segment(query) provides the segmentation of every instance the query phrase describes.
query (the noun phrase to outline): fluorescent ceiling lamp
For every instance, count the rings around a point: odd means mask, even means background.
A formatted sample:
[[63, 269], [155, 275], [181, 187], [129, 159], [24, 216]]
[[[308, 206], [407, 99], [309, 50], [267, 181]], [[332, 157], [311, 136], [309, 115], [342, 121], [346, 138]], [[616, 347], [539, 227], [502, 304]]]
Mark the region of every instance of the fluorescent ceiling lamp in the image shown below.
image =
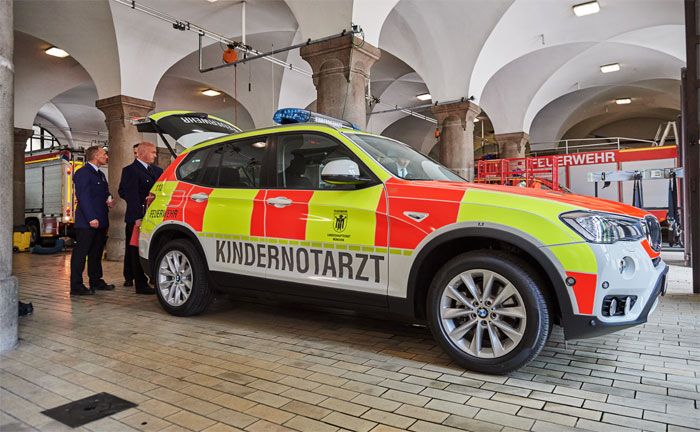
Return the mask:
[[217, 96], [221, 94], [221, 92], [211, 89], [207, 89], [200, 92], [204, 95], [211, 97]]
[[608, 64], [600, 66], [600, 69], [602, 73], [607, 73], [616, 72], [620, 70], [620, 64], [618, 63], [614, 63], [612, 64]]
[[213, 3], [217, 1], [218, 0], [207, 0], [208, 2]]
[[417, 95], [416, 98], [421, 101], [425, 101], [430, 100], [432, 99], [430, 94], [429, 93], [425, 93], [423, 94]]
[[69, 55], [67, 52], [59, 48], [55, 47], [51, 47], [45, 50], [46, 54], [57, 57], [62, 58], [68, 57]]
[[614, 102], [619, 105], [630, 104], [631, 102], [631, 98], [619, 98]]
[[583, 3], [573, 6], [573, 10], [576, 16], [580, 17], [597, 13], [600, 11], [600, 6], [597, 0]]

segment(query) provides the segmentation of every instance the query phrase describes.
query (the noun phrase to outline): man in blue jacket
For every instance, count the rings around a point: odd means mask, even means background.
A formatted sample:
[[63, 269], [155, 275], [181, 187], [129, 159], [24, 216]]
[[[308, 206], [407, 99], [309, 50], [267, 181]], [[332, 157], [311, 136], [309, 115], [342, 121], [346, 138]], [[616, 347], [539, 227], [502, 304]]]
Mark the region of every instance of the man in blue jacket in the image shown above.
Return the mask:
[[[71, 261], [70, 295], [93, 295], [95, 290], [114, 290], [114, 285], [108, 284], [103, 280], [102, 257], [107, 238], [107, 231], [109, 224], [108, 211], [112, 204], [112, 198], [109, 192], [107, 180], [104, 173], [98, 168], [108, 163], [108, 156], [103, 147], [93, 146], [86, 150], [85, 155], [86, 164], [76, 172], [73, 178], [77, 203], [74, 226], [76, 238], [76, 243], [72, 250]], [[89, 289], [83, 283], [82, 274], [85, 268], [85, 262], [88, 258], [88, 267]]]
[[126, 229], [125, 234], [127, 244], [124, 264], [125, 286], [131, 286], [129, 275], [133, 275], [135, 290], [137, 294], [155, 294], [154, 288], [149, 287], [147, 278], [140, 264], [138, 248], [129, 244], [134, 228], [140, 226], [141, 221], [145, 214], [145, 200], [154, 184], [163, 172], [161, 168], [154, 165], [157, 155], [156, 145], [149, 142], [140, 142], [136, 151], [137, 158], [133, 163], [123, 168], [118, 192], [120, 197], [126, 201], [127, 206], [125, 214]]

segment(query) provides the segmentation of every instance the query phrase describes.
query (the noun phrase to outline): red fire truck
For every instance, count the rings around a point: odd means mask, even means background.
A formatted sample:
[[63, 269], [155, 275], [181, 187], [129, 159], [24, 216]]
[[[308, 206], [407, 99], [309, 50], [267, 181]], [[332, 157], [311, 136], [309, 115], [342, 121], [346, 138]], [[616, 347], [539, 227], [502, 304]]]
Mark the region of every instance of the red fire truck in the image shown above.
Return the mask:
[[[641, 173], [646, 170], [671, 169], [679, 167], [679, 158], [676, 145], [629, 148], [609, 149], [562, 154], [554, 154], [522, 158], [483, 160], [477, 162], [476, 182], [543, 188], [583, 195], [594, 196], [633, 205], [639, 201], [635, 202], [635, 184], [631, 181], [615, 181], [606, 182], [593, 174], [617, 172]], [[643, 190], [643, 208], [651, 212], [662, 222], [666, 220], [669, 209], [669, 182], [652, 179], [643, 179], [640, 174], [637, 187]]]

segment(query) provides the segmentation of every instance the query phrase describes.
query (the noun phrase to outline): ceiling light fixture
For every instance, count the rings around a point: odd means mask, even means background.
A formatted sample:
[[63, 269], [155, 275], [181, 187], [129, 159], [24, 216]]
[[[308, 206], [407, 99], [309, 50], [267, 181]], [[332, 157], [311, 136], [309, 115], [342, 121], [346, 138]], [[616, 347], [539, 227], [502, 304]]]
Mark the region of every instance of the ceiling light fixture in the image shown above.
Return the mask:
[[219, 0], [206, 0], [210, 3], [213, 3]]
[[600, 12], [600, 6], [597, 0], [579, 4], [573, 6], [573, 11], [576, 16], [580, 17], [593, 14]]
[[619, 98], [615, 100], [616, 104], [621, 105], [630, 104], [631, 102], [631, 98]]
[[427, 101], [432, 99], [431, 95], [429, 93], [426, 93], [418, 95], [417, 94], [416, 98], [421, 101]]
[[607, 73], [616, 72], [620, 70], [620, 64], [618, 63], [611, 63], [613, 64], [608, 64], [600, 66], [600, 69], [602, 73]]
[[221, 94], [221, 92], [211, 89], [206, 89], [201, 92], [203, 95], [211, 97], [217, 96]]
[[51, 47], [45, 50], [45, 53], [49, 55], [57, 57], [62, 58], [68, 57], [69, 55], [66, 51], [56, 47]]
[[474, 118], [473, 122], [476, 123], [477, 123], [481, 120], [477, 117], [475, 118]]

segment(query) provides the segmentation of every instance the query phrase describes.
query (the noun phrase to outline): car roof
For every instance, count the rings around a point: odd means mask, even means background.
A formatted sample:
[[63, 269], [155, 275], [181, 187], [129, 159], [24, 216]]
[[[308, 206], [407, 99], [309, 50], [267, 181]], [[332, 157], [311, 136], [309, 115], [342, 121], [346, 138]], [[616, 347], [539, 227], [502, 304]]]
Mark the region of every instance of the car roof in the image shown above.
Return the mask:
[[236, 133], [210, 139], [197, 144], [183, 151], [183, 154], [198, 149], [230, 140], [239, 137], [244, 138], [249, 136], [252, 137], [269, 133], [273, 133], [283, 131], [286, 129], [292, 131], [302, 131], [306, 129], [317, 131], [324, 130], [366, 135], [375, 135], [370, 133], [354, 129], [342, 127], [338, 128], [324, 123], [306, 122], [308, 123], [293, 123], [266, 127], [243, 131]]

